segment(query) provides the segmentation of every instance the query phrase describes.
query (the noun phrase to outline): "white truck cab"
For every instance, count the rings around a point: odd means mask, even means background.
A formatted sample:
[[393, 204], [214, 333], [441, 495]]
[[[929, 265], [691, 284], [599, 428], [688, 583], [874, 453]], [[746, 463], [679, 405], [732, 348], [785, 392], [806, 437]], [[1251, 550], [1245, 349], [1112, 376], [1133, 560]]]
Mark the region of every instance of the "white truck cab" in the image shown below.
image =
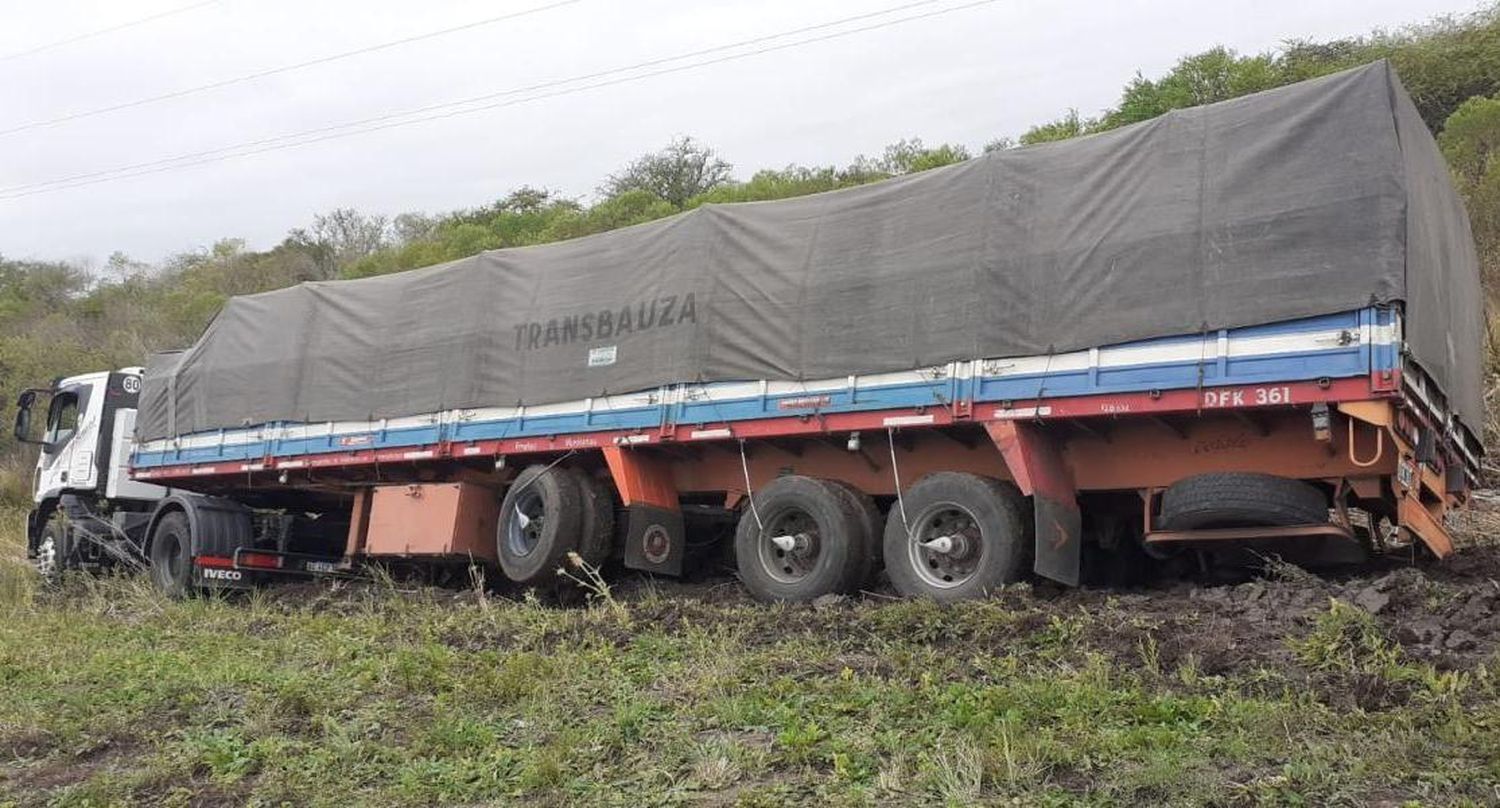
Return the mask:
[[[32, 495], [35, 506], [28, 517], [28, 553], [46, 575], [72, 564], [89, 565], [132, 552], [124, 528], [139, 522], [171, 489], [134, 481], [128, 473], [142, 373], [141, 367], [129, 367], [114, 371], [95, 372], [60, 379], [50, 388], [27, 389], [18, 396], [15, 435], [19, 441], [38, 445], [40, 449], [33, 475]], [[37, 418], [45, 402], [45, 420]]]

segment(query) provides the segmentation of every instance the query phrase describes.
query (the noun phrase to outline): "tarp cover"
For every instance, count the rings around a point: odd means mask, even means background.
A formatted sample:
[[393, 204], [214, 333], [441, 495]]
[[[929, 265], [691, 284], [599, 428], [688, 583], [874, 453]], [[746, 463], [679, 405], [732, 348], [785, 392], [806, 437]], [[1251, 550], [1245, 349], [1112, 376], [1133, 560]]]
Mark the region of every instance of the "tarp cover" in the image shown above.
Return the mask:
[[274, 421], [364, 420], [470, 407], [544, 404], [681, 382], [759, 379], [794, 380], [909, 369], [959, 359], [1047, 354], [1140, 339], [1273, 322], [1400, 301], [1405, 306], [1409, 346], [1472, 430], [1482, 423], [1480, 360], [1483, 314], [1476, 256], [1466, 216], [1436, 145], [1390, 66], [1382, 62], [1304, 83], [1164, 116], [1117, 130], [1054, 144], [993, 152], [957, 165], [847, 190], [773, 202], [706, 206], [672, 218], [561, 243], [493, 251], [441, 265], [369, 279], [318, 282], [230, 300], [192, 349], [153, 358], [144, 381], [138, 430], [145, 439]]

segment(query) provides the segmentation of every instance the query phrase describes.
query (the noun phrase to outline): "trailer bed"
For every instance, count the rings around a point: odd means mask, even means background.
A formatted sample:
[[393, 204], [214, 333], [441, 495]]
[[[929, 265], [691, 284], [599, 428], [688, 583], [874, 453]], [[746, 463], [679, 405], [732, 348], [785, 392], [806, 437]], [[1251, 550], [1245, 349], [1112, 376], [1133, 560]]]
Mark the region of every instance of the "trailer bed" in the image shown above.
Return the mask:
[[1046, 356], [974, 359], [908, 371], [796, 382], [758, 381], [671, 385], [650, 390], [544, 405], [450, 410], [382, 420], [309, 423], [280, 422], [154, 440], [140, 444], [132, 456], [133, 477], [155, 481], [277, 469], [401, 462], [667, 441], [697, 441], [897, 427], [938, 426], [960, 420], [1075, 418], [1189, 410], [1261, 407], [1394, 396], [1401, 376], [1401, 319], [1394, 307], [1370, 308], [1274, 324], [1149, 340]]

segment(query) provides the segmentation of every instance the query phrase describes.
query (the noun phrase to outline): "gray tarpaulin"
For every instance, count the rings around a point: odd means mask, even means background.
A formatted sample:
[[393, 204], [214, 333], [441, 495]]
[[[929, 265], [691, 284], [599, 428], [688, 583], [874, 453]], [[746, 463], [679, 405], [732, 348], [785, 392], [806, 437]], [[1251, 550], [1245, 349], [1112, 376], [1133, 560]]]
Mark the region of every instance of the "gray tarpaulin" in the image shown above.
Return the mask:
[[1350, 310], [1376, 303], [1404, 302], [1411, 349], [1474, 430], [1482, 423], [1480, 384], [1482, 298], [1469, 224], [1432, 139], [1388, 64], [1378, 64], [1061, 143], [996, 152], [957, 165], [847, 190], [775, 202], [708, 206], [668, 219], [567, 242], [493, 251], [438, 266], [364, 280], [321, 282], [232, 299], [191, 349], [150, 362], [137, 426], [145, 439], [271, 421], [365, 420], [464, 407], [547, 403], [690, 381], [815, 378], [900, 370], [958, 359], [1039, 354]]

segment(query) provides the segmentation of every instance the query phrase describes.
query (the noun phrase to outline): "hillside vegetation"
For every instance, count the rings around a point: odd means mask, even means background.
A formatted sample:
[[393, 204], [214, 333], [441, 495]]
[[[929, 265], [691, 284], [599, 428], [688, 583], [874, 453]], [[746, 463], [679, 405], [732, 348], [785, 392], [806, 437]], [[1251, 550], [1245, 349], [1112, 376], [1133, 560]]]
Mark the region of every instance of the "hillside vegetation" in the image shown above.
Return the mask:
[[[44, 384], [61, 375], [140, 363], [149, 351], [189, 346], [228, 296], [271, 290], [304, 281], [369, 276], [438, 263], [497, 248], [536, 244], [581, 236], [652, 220], [708, 203], [778, 199], [857, 185], [966, 160], [972, 151], [960, 144], [927, 145], [917, 138], [893, 144], [877, 157], [860, 157], [843, 166], [798, 166], [759, 170], [744, 180], [709, 146], [684, 138], [638, 160], [601, 182], [596, 201], [587, 203], [531, 187], [516, 188], [483, 205], [442, 214], [407, 213], [391, 216], [341, 209], [321, 215], [268, 250], [253, 250], [234, 237], [149, 265], [117, 252], [101, 268], [0, 258], [0, 389], [9, 400], [19, 388]], [[1158, 79], [1138, 75], [1126, 82], [1117, 106], [1088, 117], [1073, 110], [1014, 138], [998, 138], [983, 149], [1011, 148], [1101, 131], [1151, 118], [1172, 109], [1213, 102], [1336, 71], [1381, 58], [1390, 59], [1448, 157], [1471, 214], [1489, 290], [1500, 289], [1500, 4], [1469, 16], [1440, 19], [1405, 29], [1332, 42], [1292, 41], [1273, 53], [1241, 55], [1219, 47], [1185, 58]], [[29, 456], [0, 434], [0, 500], [23, 498]]]

